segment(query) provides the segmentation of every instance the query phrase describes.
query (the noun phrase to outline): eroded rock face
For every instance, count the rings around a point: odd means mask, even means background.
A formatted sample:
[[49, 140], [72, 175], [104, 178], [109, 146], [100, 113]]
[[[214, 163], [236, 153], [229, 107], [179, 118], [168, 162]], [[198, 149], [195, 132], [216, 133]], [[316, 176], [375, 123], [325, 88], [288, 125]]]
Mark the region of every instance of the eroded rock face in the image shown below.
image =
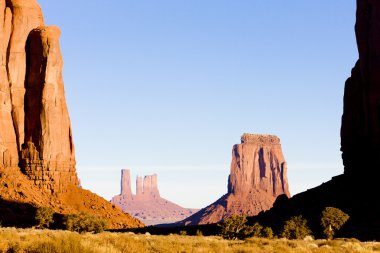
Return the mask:
[[20, 166], [23, 172], [40, 187], [52, 192], [63, 191], [68, 184], [79, 185], [75, 167], [75, 160], [70, 121], [65, 99], [62, 72], [63, 63], [59, 43], [60, 30], [53, 26], [45, 27], [42, 12], [36, 1], [32, 0], [0, 0], [0, 13], [2, 13], [0, 20], [0, 51], [1, 55], [0, 84], [0, 108], [1, 120], [0, 147], [0, 166], [4, 168]]
[[[352, 71], [352, 75], [347, 81], [345, 86], [344, 101], [344, 110], [342, 118], [341, 135], [341, 146], [343, 161], [345, 168], [345, 173], [354, 177], [361, 176], [367, 177], [367, 175], [380, 174], [380, 87], [380, 6], [380, 2], [373, 0], [359, 0], [357, 3], [357, 11], [356, 24], [355, 28], [359, 54], [359, 59], [356, 65]], [[364, 172], [361, 168], [366, 168]]]
[[157, 182], [157, 174], [145, 176], [144, 179], [137, 175], [136, 184], [136, 195], [131, 194], [130, 170], [124, 169], [121, 174], [122, 175], [121, 186], [121, 194], [113, 197], [110, 202], [120, 207], [123, 211], [128, 213], [144, 222], [147, 225], [152, 225], [175, 222], [183, 219], [191, 215], [197, 211], [196, 209], [190, 209], [184, 208], [163, 198], [160, 197]]
[[284, 194], [291, 196], [288, 189], [287, 168], [282, 151], [279, 138], [273, 135], [266, 135], [244, 134], [241, 138], [241, 143], [233, 146], [231, 168], [228, 184], [228, 193], [214, 203], [179, 223], [181, 225], [191, 225], [215, 223], [233, 215], [246, 215], [253, 216], [264, 210], [271, 208], [277, 196]]
[[84, 212], [99, 216], [107, 220], [109, 228], [121, 228], [140, 227], [144, 226], [140, 221], [123, 212], [104, 199], [88, 191], [78, 187], [79, 181], [76, 172], [73, 140], [69, 116], [65, 99], [62, 72], [63, 63], [59, 44], [60, 30], [54, 26], [44, 26], [43, 16], [40, 8], [35, 0], [0, 0], [0, 217], [9, 226], [33, 226], [34, 222], [35, 209], [41, 206], [50, 207], [59, 214], [70, 214], [80, 212]]

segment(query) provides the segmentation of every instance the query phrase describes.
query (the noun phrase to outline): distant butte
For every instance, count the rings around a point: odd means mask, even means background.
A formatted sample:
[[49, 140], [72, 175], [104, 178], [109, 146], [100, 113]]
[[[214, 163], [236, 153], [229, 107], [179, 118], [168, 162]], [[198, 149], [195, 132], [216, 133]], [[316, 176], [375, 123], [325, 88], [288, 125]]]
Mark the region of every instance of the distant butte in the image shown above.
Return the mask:
[[121, 171], [121, 191], [120, 195], [114, 196], [111, 201], [111, 203], [121, 208], [124, 212], [128, 213], [144, 222], [147, 225], [153, 225], [171, 223], [184, 219], [196, 212], [198, 209], [188, 209], [180, 206], [161, 197], [157, 185], [157, 175], [148, 175], [143, 178], [137, 175], [136, 184], [136, 195], [132, 194], [131, 185], [130, 170], [125, 169]]
[[241, 138], [241, 143], [234, 146], [232, 152], [232, 158], [230, 174], [228, 182], [228, 193], [212, 204], [201, 210], [183, 221], [180, 222], [176, 225], [193, 225], [215, 223], [233, 215], [255, 215], [262, 211], [267, 210], [271, 208], [277, 196], [284, 194], [291, 196], [288, 189], [287, 170], [287, 166], [282, 151], [280, 140], [277, 136], [271, 135], [244, 134]]

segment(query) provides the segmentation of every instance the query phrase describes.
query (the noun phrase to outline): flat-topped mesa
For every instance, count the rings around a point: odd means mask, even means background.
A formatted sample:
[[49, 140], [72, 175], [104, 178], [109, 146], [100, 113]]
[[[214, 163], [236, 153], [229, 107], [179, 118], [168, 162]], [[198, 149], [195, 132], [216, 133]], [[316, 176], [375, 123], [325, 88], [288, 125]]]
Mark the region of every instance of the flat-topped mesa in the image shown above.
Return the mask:
[[261, 145], [278, 145], [280, 144], [280, 140], [277, 136], [273, 135], [266, 135], [254, 134], [244, 133], [241, 137], [241, 143], [249, 143]]
[[279, 138], [274, 135], [266, 135], [250, 134], [244, 133], [241, 138], [241, 144], [234, 145], [232, 152], [232, 158], [230, 171], [230, 175], [228, 181], [228, 192], [215, 202], [186, 219], [178, 223], [180, 225], [196, 225], [201, 224], [216, 223], [228, 217], [235, 215], [256, 215], [260, 212], [271, 208], [277, 196], [284, 194], [290, 197], [288, 186], [287, 173], [287, 168], [282, 151]]
[[244, 134], [241, 138], [241, 144], [237, 144], [233, 148], [230, 176], [228, 186], [228, 193], [237, 194], [247, 194], [254, 189], [264, 191], [276, 197], [282, 194], [290, 195], [288, 188], [287, 173], [287, 168], [282, 151], [280, 140], [277, 136], [273, 135]]

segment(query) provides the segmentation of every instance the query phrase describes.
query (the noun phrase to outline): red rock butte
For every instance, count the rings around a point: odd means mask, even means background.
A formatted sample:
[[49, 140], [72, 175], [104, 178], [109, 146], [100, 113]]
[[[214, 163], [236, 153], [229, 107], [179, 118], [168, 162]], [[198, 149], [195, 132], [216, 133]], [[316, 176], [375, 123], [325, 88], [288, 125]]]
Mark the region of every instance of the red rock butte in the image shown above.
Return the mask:
[[121, 191], [120, 195], [114, 196], [110, 202], [120, 207], [124, 212], [128, 213], [141, 220], [147, 225], [152, 225], [176, 222], [188, 217], [197, 211], [196, 209], [184, 208], [161, 197], [157, 185], [157, 175], [148, 175], [143, 178], [138, 175], [136, 179], [136, 195], [132, 194], [131, 185], [130, 170], [126, 169], [121, 171]]
[[287, 170], [287, 166], [282, 151], [280, 140], [277, 136], [273, 135], [246, 134], [241, 137], [241, 144], [234, 145], [232, 152], [232, 157], [230, 173], [228, 184], [228, 192], [217, 201], [196, 213], [183, 221], [179, 222], [178, 225], [191, 225], [215, 223], [233, 215], [255, 215], [262, 211], [267, 210], [271, 208], [277, 196], [284, 194], [291, 196], [288, 189]]
[[114, 208], [104, 199], [88, 191], [80, 189], [76, 168], [75, 151], [70, 120], [64, 92], [64, 86], [62, 74], [63, 62], [59, 44], [60, 32], [59, 28], [55, 26], [45, 26], [41, 8], [35, 0], [0, 0], [0, 142], [0, 219], [4, 221], [3, 225], [17, 225], [21, 223], [24, 227], [34, 222], [31, 214], [21, 210], [18, 216], [13, 217], [17, 212], [11, 207], [16, 207], [20, 204], [27, 205], [31, 210], [40, 206], [50, 206], [58, 213], [63, 214], [84, 211], [105, 217], [109, 222], [109, 226], [113, 228], [142, 226], [142, 223]]

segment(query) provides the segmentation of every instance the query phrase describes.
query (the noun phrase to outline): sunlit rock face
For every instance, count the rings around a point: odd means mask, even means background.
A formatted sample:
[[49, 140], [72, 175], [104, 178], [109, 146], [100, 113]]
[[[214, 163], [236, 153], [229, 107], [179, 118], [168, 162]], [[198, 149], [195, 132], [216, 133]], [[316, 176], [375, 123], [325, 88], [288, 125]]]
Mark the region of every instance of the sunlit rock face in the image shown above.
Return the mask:
[[233, 215], [255, 215], [262, 211], [267, 210], [271, 208], [277, 196], [284, 194], [291, 196], [288, 189], [287, 170], [287, 166], [282, 151], [280, 140], [277, 136], [271, 135], [244, 134], [241, 138], [241, 143], [234, 146], [232, 152], [231, 170], [228, 182], [228, 193], [214, 203], [190, 217], [178, 223], [184, 225], [190, 225], [215, 223]]
[[79, 185], [75, 167], [74, 147], [72, 138], [70, 121], [65, 98], [62, 74], [63, 63], [59, 44], [60, 30], [54, 26], [44, 26], [42, 11], [36, 1], [30, 0], [15, 0], [7, 1], [0, 1], [0, 13], [4, 14], [0, 17], [0, 51], [1, 57], [0, 80], [0, 113], [1, 117], [0, 150], [0, 166], [5, 168], [20, 166], [23, 172], [40, 187], [52, 192], [63, 191], [67, 185]]
[[89, 191], [80, 188], [76, 170], [75, 154], [69, 115], [66, 103], [62, 74], [63, 62], [59, 44], [60, 30], [54, 26], [45, 26], [41, 9], [35, 0], [0, 0], [0, 218], [5, 226], [19, 226], [23, 227], [35, 225], [35, 209], [39, 207], [50, 207], [57, 213], [61, 215], [82, 212], [102, 217], [107, 221], [109, 228], [127, 228], [144, 226], [140, 221], [123, 212], [104, 199]]
[[114, 196], [110, 202], [120, 207], [123, 211], [128, 213], [144, 222], [147, 225], [152, 225], [170, 223], [178, 221], [188, 217], [198, 210], [194, 209], [184, 208], [161, 197], [158, 189], [157, 180], [157, 174], [151, 175], [143, 177], [137, 176], [136, 181], [136, 195], [132, 194], [131, 185], [130, 170], [124, 169], [121, 173], [121, 191], [120, 195]]

